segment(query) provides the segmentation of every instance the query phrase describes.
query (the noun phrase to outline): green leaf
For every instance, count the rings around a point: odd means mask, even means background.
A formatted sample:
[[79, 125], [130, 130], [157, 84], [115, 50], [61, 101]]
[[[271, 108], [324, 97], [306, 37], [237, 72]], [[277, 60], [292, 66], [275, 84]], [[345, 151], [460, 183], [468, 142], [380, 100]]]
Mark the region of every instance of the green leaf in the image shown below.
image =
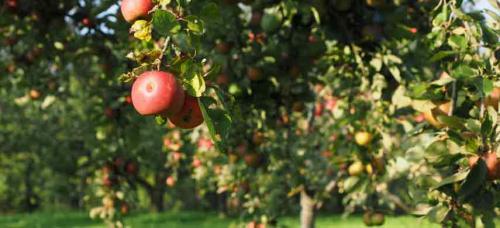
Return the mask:
[[378, 72], [381, 70], [382, 66], [382, 60], [379, 58], [374, 58], [370, 61], [370, 65]]
[[449, 56], [455, 55], [456, 54], [460, 52], [454, 51], [439, 51], [439, 52], [433, 55], [430, 59], [431, 62], [435, 62], [440, 60]]
[[273, 32], [278, 29], [281, 25], [281, 18], [277, 15], [277, 12], [272, 14], [269, 13], [265, 13], [261, 20], [261, 26], [264, 31], [269, 33]]
[[466, 49], [467, 45], [467, 42], [465, 37], [460, 35], [452, 35], [448, 40], [448, 45], [455, 49], [462, 49], [460, 50]]
[[204, 25], [203, 21], [197, 17], [195, 16], [189, 15], [191, 16], [187, 16], [185, 19], [187, 22], [187, 26], [190, 31], [194, 34], [197, 35], [201, 35], [205, 32]]
[[203, 6], [203, 8], [199, 15], [202, 20], [207, 23], [215, 23], [220, 21], [220, 11], [216, 3], [212, 2], [209, 2]]
[[156, 10], [154, 14], [153, 15], [153, 27], [155, 31], [164, 36], [168, 35], [175, 34], [180, 31], [181, 27], [180, 23], [177, 20], [175, 15], [168, 11], [162, 10]]
[[492, 81], [486, 78], [483, 78], [482, 85], [482, 89], [485, 96], [490, 95], [490, 94], [493, 90], [494, 89], [494, 85]]
[[479, 120], [473, 119], [467, 119], [465, 125], [466, 128], [473, 132], [477, 134], [480, 134], [481, 132], [481, 124]]
[[437, 118], [440, 122], [442, 122], [446, 125], [453, 129], [465, 129], [465, 127], [463, 123], [464, 121], [464, 119], [454, 116], [439, 115]]
[[492, 133], [494, 125], [496, 122], [496, 114], [495, 117], [493, 117], [490, 112], [486, 112], [485, 115], [485, 117], [481, 125], [481, 131], [482, 135], [484, 135], [488, 136]]
[[164, 125], [167, 121], [168, 120], [160, 115], [156, 115], [158, 116], [155, 116], [155, 120], [158, 125]]
[[465, 180], [462, 184], [458, 193], [460, 199], [462, 200], [466, 198], [471, 194], [475, 192], [484, 182], [486, 180], [487, 170], [486, 164], [483, 159], [478, 159], [478, 162], [472, 168], [470, 172]]
[[200, 97], [203, 93], [205, 91], [206, 87], [205, 81], [200, 71], [200, 67], [196, 64], [188, 60], [181, 64], [180, 68], [182, 79], [184, 86], [187, 91], [191, 96]]
[[434, 190], [446, 185], [464, 180], [467, 176], [469, 174], [469, 170], [463, 170], [454, 174], [443, 179], [442, 181], [432, 188]]
[[232, 120], [228, 113], [223, 110], [219, 109], [212, 108], [214, 102], [213, 98], [203, 97], [199, 98], [200, 108], [202, 112], [203, 116], [211, 137], [220, 152], [224, 146], [224, 140], [227, 136], [229, 132]]
[[441, 223], [446, 217], [449, 212], [450, 212], [451, 208], [445, 206], [441, 204], [439, 204], [431, 209], [428, 213], [427, 216], [428, 216], [430, 221], [437, 223]]
[[452, 74], [451, 72], [452, 77], [459, 79], [462, 78], [462, 79], [466, 78], [470, 78], [476, 75], [472, 68], [466, 65], [462, 64], [463, 65], [460, 65], [454, 69], [453, 68]]

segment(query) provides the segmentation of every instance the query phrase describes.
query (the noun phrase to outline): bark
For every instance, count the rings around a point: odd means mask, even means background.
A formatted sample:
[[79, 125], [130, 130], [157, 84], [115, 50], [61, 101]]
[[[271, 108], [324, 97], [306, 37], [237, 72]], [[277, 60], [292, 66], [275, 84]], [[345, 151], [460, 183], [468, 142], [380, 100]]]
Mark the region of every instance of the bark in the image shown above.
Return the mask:
[[151, 205], [153, 205], [156, 212], [163, 212], [165, 208], [164, 207], [164, 191], [160, 189], [159, 189], [152, 190], [154, 191], [150, 193]]
[[304, 190], [301, 193], [300, 197], [301, 211], [300, 219], [301, 223], [301, 228], [314, 228], [315, 226], [315, 203], [312, 197]]
[[31, 212], [38, 208], [38, 196], [35, 195], [33, 188], [33, 184], [31, 178], [33, 170], [34, 163], [32, 159], [30, 157], [27, 162], [24, 179], [25, 189], [25, 207], [24, 205], [26, 211]]

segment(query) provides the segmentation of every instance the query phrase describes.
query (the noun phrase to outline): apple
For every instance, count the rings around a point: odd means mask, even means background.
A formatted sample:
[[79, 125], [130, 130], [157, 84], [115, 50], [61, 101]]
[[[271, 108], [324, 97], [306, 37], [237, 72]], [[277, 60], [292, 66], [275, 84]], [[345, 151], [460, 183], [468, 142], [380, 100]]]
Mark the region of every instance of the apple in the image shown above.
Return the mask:
[[425, 119], [425, 115], [422, 113], [419, 114], [413, 117], [415, 122], [418, 123], [420, 123], [424, 121]]
[[173, 160], [177, 162], [177, 161], [181, 160], [183, 154], [180, 152], [179, 152], [175, 151], [177, 152], [172, 152], [172, 155], [171, 155], [173, 159]]
[[116, 185], [116, 179], [111, 177], [111, 176], [106, 174], [106, 175], [103, 176], [102, 181], [103, 186], [108, 187], [112, 187], [115, 183]]
[[166, 185], [170, 187], [171, 187], [175, 186], [176, 182], [175, 178], [172, 176], [170, 176], [166, 178]]
[[129, 207], [127, 203], [125, 202], [123, 202], [120, 207], [120, 210], [121, 214], [125, 214], [124, 215], [128, 214], [129, 210]]
[[372, 220], [371, 218], [373, 213], [368, 211], [364, 213], [363, 216], [363, 223], [367, 226], [372, 226], [373, 224]]
[[490, 106], [494, 108], [496, 110], [498, 110], [499, 106], [500, 94], [500, 87], [495, 87], [492, 92], [489, 96], [485, 98], [485, 104], [486, 106]]
[[239, 85], [235, 83], [231, 83], [229, 86], [228, 91], [230, 94], [237, 97], [242, 95], [243, 93], [243, 91]]
[[369, 175], [373, 174], [373, 166], [371, 164], [367, 164], [365, 167], [366, 173]]
[[356, 143], [361, 146], [367, 146], [372, 141], [373, 137], [371, 133], [364, 131], [360, 132], [356, 132], [355, 137], [354, 135]]
[[103, 207], [108, 208], [113, 208], [114, 206], [114, 202], [113, 198], [109, 196], [105, 196], [102, 200]]
[[192, 165], [194, 168], [198, 168], [201, 167], [202, 163], [201, 160], [195, 157], [194, 159], [193, 157]]
[[16, 65], [12, 63], [10, 64], [8, 64], [6, 68], [6, 71], [9, 73], [14, 73], [16, 70]]
[[322, 114], [325, 107], [325, 105], [324, 104], [320, 102], [316, 102], [315, 104], [315, 108], [314, 113], [316, 117], [320, 117]]
[[252, 137], [252, 141], [254, 145], [260, 145], [264, 142], [265, 138], [265, 137], [263, 133], [259, 131], [255, 131]]
[[218, 53], [225, 54], [229, 53], [232, 47], [232, 45], [228, 43], [224, 42], [218, 42], [215, 47], [215, 48]]
[[337, 99], [332, 97], [330, 97], [325, 99], [325, 103], [324, 105], [327, 110], [332, 111], [334, 110], [337, 104]]
[[259, 166], [261, 162], [262, 158], [262, 157], [260, 154], [253, 152], [249, 153], [245, 153], [245, 154], [243, 158], [247, 166], [255, 168]]
[[263, 14], [261, 13], [263, 12], [257, 11], [253, 11], [251, 16], [250, 25], [253, 26], [259, 26], [261, 22]]
[[[487, 153], [483, 155], [481, 159], [483, 159], [486, 164], [488, 177], [490, 180], [494, 180], [500, 178], [499, 171], [500, 173], [498, 159], [496, 153], [492, 151]], [[480, 157], [478, 156], [473, 156], [468, 159], [469, 165], [470, 168], [474, 167], [477, 163]]]
[[372, 225], [376, 226], [380, 226], [384, 224], [385, 220], [385, 217], [383, 213], [377, 212], [372, 214], [371, 219]]
[[212, 149], [214, 145], [213, 146], [213, 142], [209, 139], [202, 137], [200, 139], [199, 137], [198, 144], [198, 149], [208, 150]]
[[181, 85], [176, 79], [174, 75], [168, 72], [154, 71], [149, 71], [141, 74], [133, 83], [131, 95], [133, 105], [137, 112], [143, 115], [154, 115], [161, 114], [168, 117], [173, 114], [178, 113], [183, 107], [185, 96], [184, 90], [183, 90]]
[[125, 95], [125, 103], [128, 104], [132, 104], [132, 100], [131, 96], [127, 95], [126, 97]]
[[106, 117], [111, 119], [115, 118], [117, 114], [115, 110], [109, 107], [107, 107], [106, 109], [105, 107], [104, 113]]
[[222, 166], [220, 165], [214, 165], [213, 167], [213, 171], [216, 175], [220, 175], [222, 172]]
[[414, 34], [418, 32], [418, 29], [414, 27], [413, 27], [409, 29], [410, 33]]
[[103, 175], [104, 173], [105, 175], [108, 174], [112, 173], [113, 169], [112, 165], [110, 164], [105, 164], [102, 168]]
[[126, 173], [133, 176], [137, 175], [138, 171], [138, 166], [135, 162], [131, 161], [130, 161], [126, 163], [125, 169]]
[[216, 83], [219, 85], [228, 85], [230, 81], [229, 76], [227, 74], [223, 73], [222, 73], [218, 75], [216, 79]]
[[328, 150], [324, 150], [326, 151], [321, 152], [321, 156], [326, 159], [328, 159], [332, 157], [333, 155], [334, 154], [330, 151]]
[[153, 0], [123, 0], [121, 4], [121, 12], [124, 18], [127, 22], [132, 22], [139, 18], [144, 17], [148, 15], [149, 11], [153, 9], [154, 5], [152, 1]]
[[360, 161], [355, 161], [355, 162], [351, 164], [348, 168], [348, 172], [350, 176], [358, 176], [362, 174], [364, 169], [364, 166], [362, 162]]
[[36, 100], [40, 98], [41, 97], [41, 93], [37, 90], [36, 89], [32, 89], [29, 91], [29, 95], [32, 100]]
[[92, 27], [92, 22], [88, 17], [84, 17], [81, 21], [82, 25], [86, 27]]
[[252, 81], [258, 81], [263, 79], [263, 74], [261, 70], [259, 68], [255, 67], [248, 67], [247, 70], [247, 77]]
[[7, 8], [9, 8], [11, 10], [15, 10], [17, 7], [17, 0], [6, 0], [5, 5], [6, 3]]
[[424, 113], [424, 117], [430, 124], [436, 128], [442, 128], [446, 125], [437, 119], [438, 116], [443, 115], [448, 115], [449, 112], [451, 108], [451, 103], [452, 102], [448, 101], [446, 102], [436, 103], [437, 107], [436, 107], [429, 111], [425, 112]]
[[204, 121], [203, 115], [199, 106], [198, 99], [189, 95], [185, 96], [184, 104], [179, 112], [174, 115], [170, 117], [170, 121], [176, 126], [185, 129], [191, 129], [201, 125]]

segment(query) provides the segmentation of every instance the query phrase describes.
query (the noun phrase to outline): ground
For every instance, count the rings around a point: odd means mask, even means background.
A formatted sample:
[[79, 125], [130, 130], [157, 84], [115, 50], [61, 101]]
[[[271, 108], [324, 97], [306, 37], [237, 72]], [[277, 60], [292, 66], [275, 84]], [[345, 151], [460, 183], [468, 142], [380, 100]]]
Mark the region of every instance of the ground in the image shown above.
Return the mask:
[[[149, 213], [140, 213], [129, 215], [126, 220], [126, 224], [132, 227], [149, 227], [190, 228], [214, 228], [237, 227], [237, 219], [227, 218], [223, 218], [214, 213], [198, 212], [166, 212], [161, 214]], [[43, 228], [48, 227], [106, 227], [98, 220], [91, 220], [86, 212], [40, 212], [33, 214], [0, 215], [0, 227], [4, 228], [17, 227]], [[333, 216], [319, 216], [317, 224], [317, 228], [330, 227], [349, 228], [364, 227], [360, 216], [354, 216], [344, 219], [337, 215]], [[399, 217], [387, 217], [386, 224], [382, 227], [399, 228], [404, 227], [408, 228], [415, 227], [421, 228], [440, 227], [425, 220], [410, 216], [401, 216]], [[299, 223], [298, 218], [288, 217], [280, 221], [280, 227], [299, 227]]]

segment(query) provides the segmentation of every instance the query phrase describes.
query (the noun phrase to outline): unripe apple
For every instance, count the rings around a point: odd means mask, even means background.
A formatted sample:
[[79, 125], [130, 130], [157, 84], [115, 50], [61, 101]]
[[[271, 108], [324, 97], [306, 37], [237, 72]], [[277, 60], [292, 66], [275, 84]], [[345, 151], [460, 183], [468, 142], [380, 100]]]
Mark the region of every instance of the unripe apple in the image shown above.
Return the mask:
[[364, 131], [360, 132], [357, 132], [355, 135], [355, 140], [358, 145], [363, 146], [367, 146], [372, 141], [373, 137], [371, 133]]
[[166, 185], [170, 187], [171, 187], [175, 186], [176, 182], [175, 178], [171, 176], [167, 177], [166, 181]]
[[152, 0], [123, 0], [121, 4], [121, 12], [124, 18], [127, 22], [132, 22], [139, 18], [147, 16], [150, 10], [152, 10], [154, 6]]
[[451, 108], [451, 103], [449, 100], [448, 102], [438, 103], [436, 107], [429, 111], [425, 112], [424, 113], [424, 117], [430, 124], [436, 128], [442, 128], [446, 125], [437, 119], [438, 116], [443, 115], [448, 115], [449, 112]]
[[199, 106], [198, 99], [189, 95], [185, 96], [184, 104], [181, 110], [175, 114], [170, 117], [170, 121], [176, 126], [185, 129], [191, 129], [201, 125], [204, 121], [203, 115]]
[[168, 117], [173, 114], [178, 113], [183, 107], [185, 96], [184, 90], [180, 84], [171, 73], [158, 71], [149, 71], [140, 75], [133, 84], [131, 95], [134, 108], [142, 115], [154, 115], [161, 114]]
[[362, 174], [363, 173], [364, 167], [363, 163], [360, 161], [356, 161], [350, 165], [348, 169], [348, 172], [350, 176], [358, 176]]
[[371, 215], [371, 219], [372, 225], [376, 226], [380, 226], [384, 224], [385, 220], [385, 217], [383, 213], [377, 212], [375, 213], [373, 213], [372, 217]]

